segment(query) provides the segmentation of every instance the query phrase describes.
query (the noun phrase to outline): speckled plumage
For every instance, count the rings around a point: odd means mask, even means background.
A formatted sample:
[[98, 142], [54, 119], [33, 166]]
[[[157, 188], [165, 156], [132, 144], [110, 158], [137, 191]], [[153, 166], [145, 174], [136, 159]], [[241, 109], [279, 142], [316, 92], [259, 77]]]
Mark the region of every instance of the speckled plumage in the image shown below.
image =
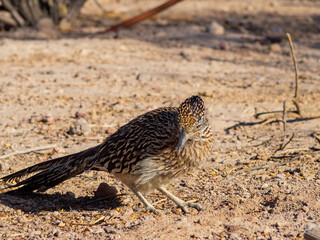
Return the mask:
[[100, 145], [80, 152], [41, 163], [22, 170], [2, 178], [5, 182], [18, 179], [32, 172], [40, 172], [18, 183], [13, 187], [19, 187], [16, 191], [26, 192], [35, 190], [43, 191], [87, 170], [102, 170], [112, 173], [132, 190], [144, 204], [146, 208], [156, 213], [159, 212], [143, 197], [142, 193], [153, 189], [157, 189], [169, 197], [185, 211], [187, 211], [187, 205], [201, 210], [200, 205], [186, 203], [166, 191], [163, 187], [172, 180], [185, 173], [190, 171], [209, 157], [213, 142], [213, 136], [205, 112], [204, 101], [198, 96], [192, 96], [184, 101], [178, 108], [172, 107], [164, 107], [151, 111], [139, 116], [120, 128]]

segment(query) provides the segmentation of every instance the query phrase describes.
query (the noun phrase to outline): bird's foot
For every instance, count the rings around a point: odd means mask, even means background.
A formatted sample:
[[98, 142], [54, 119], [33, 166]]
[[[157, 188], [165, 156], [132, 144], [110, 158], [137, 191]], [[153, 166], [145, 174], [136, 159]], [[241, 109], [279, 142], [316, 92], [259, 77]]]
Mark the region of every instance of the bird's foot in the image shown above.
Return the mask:
[[182, 204], [178, 204], [178, 207], [180, 207], [184, 213], [189, 213], [188, 207], [190, 207], [194, 208], [199, 211], [205, 210], [204, 209], [201, 205], [197, 203], [187, 202], [183, 202]]
[[163, 214], [163, 215], [169, 212], [172, 212], [169, 210], [161, 210], [154, 208], [156, 207], [150, 206], [144, 206], [146, 207], [138, 208], [133, 208], [133, 210], [138, 211], [149, 211], [155, 214], [156, 215]]
[[194, 208], [199, 211], [201, 211], [206, 210], [198, 203], [187, 202], [187, 205], [190, 207]]
[[197, 209], [199, 211], [204, 210], [204, 209], [200, 204], [191, 202], [186, 202], [179, 198], [174, 195], [167, 190], [166, 188], [162, 187], [158, 187], [157, 189], [162, 193], [168, 197], [170, 199], [180, 208], [181, 208], [184, 213], [189, 213], [188, 208], [189, 207], [191, 207]]

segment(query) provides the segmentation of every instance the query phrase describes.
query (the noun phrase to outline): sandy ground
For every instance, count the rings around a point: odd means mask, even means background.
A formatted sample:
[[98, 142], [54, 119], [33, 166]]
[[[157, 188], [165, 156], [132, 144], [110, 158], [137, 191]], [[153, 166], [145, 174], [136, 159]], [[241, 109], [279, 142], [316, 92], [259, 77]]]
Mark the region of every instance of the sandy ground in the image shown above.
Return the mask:
[[[1, 33], [0, 48], [0, 155], [50, 144], [57, 144], [52, 148], [0, 159], [0, 177], [44, 160], [76, 152], [98, 144], [117, 128], [139, 114], [161, 106], [176, 106], [189, 96], [199, 93], [205, 101], [210, 121], [215, 132], [215, 147], [212, 159], [199, 169], [173, 182], [168, 188], [182, 199], [201, 203], [207, 210], [199, 212], [192, 209], [190, 214], [185, 215], [170, 202], [157, 192], [152, 192], [146, 196], [160, 209], [171, 209], [175, 212], [157, 216], [151, 213], [132, 210], [142, 206], [135, 196], [123, 185], [107, 173], [91, 172], [75, 177], [44, 193], [25, 196], [12, 196], [4, 194], [0, 195], [0, 239], [224, 239], [302, 239], [305, 230], [320, 222], [320, 129], [320, 120], [314, 117], [320, 116], [320, 27], [319, 2], [310, 0], [298, 1], [239, 1], [187, 0], [151, 19], [130, 29], [122, 30], [117, 34], [112, 33], [93, 37], [81, 37], [81, 33], [95, 32], [158, 4], [160, 1], [124, 1], [99, 0], [107, 11], [103, 12], [93, 1], [89, 1], [70, 32], [58, 34], [52, 29], [25, 29], [9, 33]], [[303, 116], [288, 112], [287, 117], [286, 132], [283, 132], [282, 113], [263, 115], [256, 118], [257, 113], [282, 110], [283, 102], [286, 98], [288, 111], [296, 109], [290, 99], [294, 94], [294, 71], [288, 43], [285, 37], [286, 31], [292, 34], [300, 74], [298, 100]], [[97, 199], [93, 193], [103, 181], [117, 188], [119, 196], [107, 199]], [[70, 134], [69, 130], [78, 120], [79, 115], [85, 118], [92, 130], [82, 135]], [[214, 20], [225, 27], [224, 35], [213, 35], [209, 27]], [[280, 150], [281, 144], [288, 141], [293, 134], [293, 138], [284, 149]]]

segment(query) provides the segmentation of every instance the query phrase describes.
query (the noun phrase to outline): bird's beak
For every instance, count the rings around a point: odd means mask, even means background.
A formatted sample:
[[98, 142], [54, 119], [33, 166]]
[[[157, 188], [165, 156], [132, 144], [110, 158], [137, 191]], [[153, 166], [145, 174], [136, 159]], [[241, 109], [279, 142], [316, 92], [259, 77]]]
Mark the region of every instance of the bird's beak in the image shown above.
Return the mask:
[[179, 155], [180, 153], [184, 147], [187, 140], [186, 132], [184, 129], [183, 131], [179, 133], [179, 140], [177, 152]]

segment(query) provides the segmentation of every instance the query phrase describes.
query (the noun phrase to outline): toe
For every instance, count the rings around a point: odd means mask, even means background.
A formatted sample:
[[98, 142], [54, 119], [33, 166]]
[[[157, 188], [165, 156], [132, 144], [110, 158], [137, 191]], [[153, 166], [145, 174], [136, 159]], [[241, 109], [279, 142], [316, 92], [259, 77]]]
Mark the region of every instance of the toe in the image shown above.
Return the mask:
[[162, 211], [157, 209], [153, 207], [149, 207], [149, 206], [147, 207], [137, 208], [133, 208], [133, 210], [138, 211], [149, 211], [157, 215], [164, 213]]
[[183, 212], [185, 213], [189, 213], [189, 212], [188, 208], [186, 204], [181, 205], [177, 206], [180, 207]]
[[156, 215], [162, 214], [163, 212], [162, 211], [155, 208], [148, 208], [150, 209], [146, 209], [151, 212], [152, 212]]
[[191, 202], [187, 203], [188, 206], [196, 209], [199, 211], [205, 210], [200, 204], [196, 203], [189, 203]]

